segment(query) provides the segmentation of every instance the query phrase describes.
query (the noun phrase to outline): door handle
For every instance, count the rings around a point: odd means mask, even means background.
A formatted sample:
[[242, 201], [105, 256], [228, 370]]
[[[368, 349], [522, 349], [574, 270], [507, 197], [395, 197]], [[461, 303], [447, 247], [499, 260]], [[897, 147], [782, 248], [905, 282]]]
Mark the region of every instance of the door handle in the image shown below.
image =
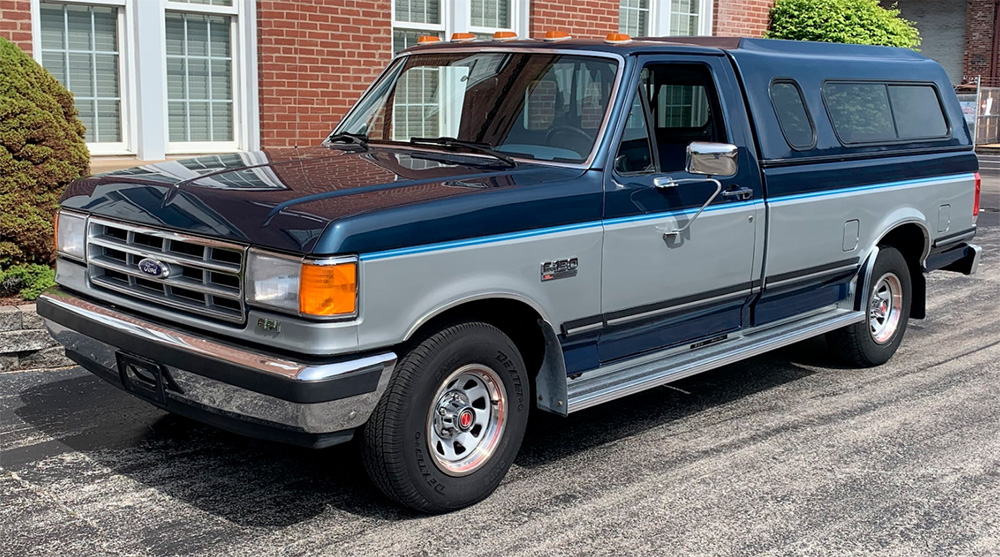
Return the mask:
[[656, 227], [665, 237], [672, 237], [677, 236], [685, 232], [702, 213], [719, 195], [722, 192], [723, 186], [721, 182], [715, 179], [707, 178], [698, 178], [675, 180], [669, 177], [663, 177], [654, 179], [654, 186], [659, 189], [664, 189], [673, 188], [684, 183], [702, 183], [706, 182], [714, 184], [716, 188], [713, 194], [687, 222], [683, 227], [674, 229], [665, 225], [661, 225]]
[[751, 188], [734, 186], [733, 188], [722, 192], [722, 196], [727, 199], [741, 201], [751, 200], [753, 196], [753, 191]]

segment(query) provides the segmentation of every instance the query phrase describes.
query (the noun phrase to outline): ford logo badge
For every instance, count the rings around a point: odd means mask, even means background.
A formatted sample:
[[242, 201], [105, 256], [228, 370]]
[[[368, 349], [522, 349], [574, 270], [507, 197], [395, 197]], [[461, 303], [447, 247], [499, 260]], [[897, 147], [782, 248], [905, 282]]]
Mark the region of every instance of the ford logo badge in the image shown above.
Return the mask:
[[138, 269], [143, 273], [152, 277], [157, 278], [164, 279], [168, 277], [170, 273], [170, 269], [166, 264], [151, 258], [143, 258], [138, 264]]

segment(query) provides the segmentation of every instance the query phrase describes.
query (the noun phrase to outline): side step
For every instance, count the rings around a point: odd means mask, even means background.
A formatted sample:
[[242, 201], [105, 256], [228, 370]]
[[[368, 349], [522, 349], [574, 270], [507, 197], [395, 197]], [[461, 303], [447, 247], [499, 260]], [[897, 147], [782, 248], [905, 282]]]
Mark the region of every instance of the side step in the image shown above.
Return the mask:
[[567, 379], [567, 414], [720, 367], [865, 320], [863, 312], [841, 309], [836, 309], [803, 319], [758, 331], [748, 331], [742, 336], [678, 354], [676, 348], [609, 365], [583, 374], [578, 379]]

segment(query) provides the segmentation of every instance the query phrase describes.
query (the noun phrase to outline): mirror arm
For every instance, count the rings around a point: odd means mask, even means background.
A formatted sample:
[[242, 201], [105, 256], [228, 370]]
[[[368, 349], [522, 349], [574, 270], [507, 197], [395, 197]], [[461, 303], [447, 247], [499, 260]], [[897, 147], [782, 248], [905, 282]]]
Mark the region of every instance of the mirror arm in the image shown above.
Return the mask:
[[666, 225], [657, 226], [657, 230], [661, 232], [664, 237], [672, 237], [677, 236], [688, 230], [693, 223], [702, 213], [719, 195], [722, 191], [724, 185], [718, 180], [710, 178], [699, 178], [675, 180], [669, 177], [664, 179], [663, 185], [660, 185], [661, 177], [653, 181], [657, 188], [673, 188], [682, 183], [699, 182], [710, 182], [715, 184], [716, 188], [714, 193], [688, 221], [683, 227], [674, 229]]

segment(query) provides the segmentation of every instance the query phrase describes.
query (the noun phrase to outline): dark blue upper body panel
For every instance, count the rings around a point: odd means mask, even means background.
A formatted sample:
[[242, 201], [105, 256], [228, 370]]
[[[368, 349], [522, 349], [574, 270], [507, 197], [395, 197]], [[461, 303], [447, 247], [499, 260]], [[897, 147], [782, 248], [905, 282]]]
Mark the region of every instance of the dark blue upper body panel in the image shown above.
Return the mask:
[[[374, 145], [367, 151], [351, 146], [244, 153], [162, 163], [91, 177], [72, 184], [63, 197], [63, 206], [112, 218], [235, 241], [288, 252], [310, 254], [366, 253], [627, 216], [652, 210], [635, 192], [606, 193], [605, 172], [614, 153], [640, 65], [648, 60], [704, 60], [711, 66], [723, 103], [729, 140], [741, 148], [739, 184], [754, 190], [754, 198], [792, 194], [813, 189], [847, 187], [873, 181], [874, 168], [882, 181], [973, 171], [977, 166], [960, 108], [941, 66], [912, 51], [877, 47], [729, 38], [686, 38], [676, 42], [649, 38], [618, 47], [589, 39], [553, 43], [526, 41], [419, 46], [407, 52], [421, 52], [435, 48], [564, 50], [615, 53], [624, 59], [622, 86], [613, 102], [605, 136], [599, 139], [593, 164], [587, 169], [521, 161], [513, 169], [490, 158], [429, 150]], [[938, 89], [950, 127], [949, 138], [898, 145], [843, 146], [838, 140], [823, 105], [822, 84], [828, 79], [932, 82]], [[783, 136], [769, 96], [770, 82], [784, 76], [799, 82], [815, 123], [817, 139], [814, 150], [794, 151]], [[658, 208], [668, 212], [700, 206], [704, 198], [695, 190]], [[800, 173], [805, 168], [813, 172], [806, 181]]]

